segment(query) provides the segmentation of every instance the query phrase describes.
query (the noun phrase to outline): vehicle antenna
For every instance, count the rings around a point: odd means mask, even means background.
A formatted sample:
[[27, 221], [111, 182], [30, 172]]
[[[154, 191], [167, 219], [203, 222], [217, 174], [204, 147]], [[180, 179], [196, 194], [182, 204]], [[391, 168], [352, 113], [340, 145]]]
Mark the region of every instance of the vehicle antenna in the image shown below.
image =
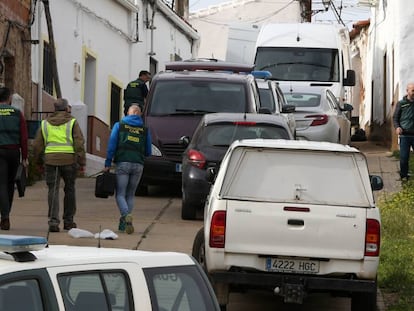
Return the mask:
[[101, 248], [101, 225], [99, 225], [98, 241], [98, 248]]

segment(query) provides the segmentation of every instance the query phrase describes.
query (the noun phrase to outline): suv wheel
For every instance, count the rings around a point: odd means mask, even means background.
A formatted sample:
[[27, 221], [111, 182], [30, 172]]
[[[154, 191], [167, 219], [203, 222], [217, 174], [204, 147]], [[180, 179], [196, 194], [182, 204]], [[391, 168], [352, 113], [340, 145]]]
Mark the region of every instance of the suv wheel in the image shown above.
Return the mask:
[[194, 220], [196, 219], [196, 215], [197, 209], [195, 205], [191, 204], [183, 197], [182, 202], [181, 218], [184, 220]]
[[376, 311], [376, 306], [377, 294], [376, 292], [374, 293], [353, 293], [351, 299], [351, 311]]
[[206, 271], [205, 250], [205, 246], [204, 231], [204, 227], [202, 227], [197, 233], [194, 240], [193, 245], [192, 251], [192, 255], [201, 266], [205, 272]]

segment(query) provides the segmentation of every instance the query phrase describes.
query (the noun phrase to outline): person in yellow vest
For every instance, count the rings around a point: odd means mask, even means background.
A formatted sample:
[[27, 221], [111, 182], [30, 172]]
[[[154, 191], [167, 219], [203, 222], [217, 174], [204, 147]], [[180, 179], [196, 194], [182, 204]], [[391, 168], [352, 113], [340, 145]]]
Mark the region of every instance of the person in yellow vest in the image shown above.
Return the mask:
[[64, 230], [69, 230], [77, 227], [74, 218], [76, 211], [75, 182], [78, 170], [83, 171], [86, 161], [84, 136], [78, 123], [74, 117], [70, 114], [70, 107], [66, 99], [58, 99], [54, 104], [55, 112], [42, 121], [41, 125], [35, 137], [33, 144], [34, 160], [38, 163], [45, 163], [46, 182], [48, 186], [48, 199], [49, 211], [48, 215], [49, 219], [48, 223], [50, 232], [60, 232], [59, 226], [60, 222], [59, 213], [59, 195], [60, 179], [64, 179], [64, 207], [63, 216]]

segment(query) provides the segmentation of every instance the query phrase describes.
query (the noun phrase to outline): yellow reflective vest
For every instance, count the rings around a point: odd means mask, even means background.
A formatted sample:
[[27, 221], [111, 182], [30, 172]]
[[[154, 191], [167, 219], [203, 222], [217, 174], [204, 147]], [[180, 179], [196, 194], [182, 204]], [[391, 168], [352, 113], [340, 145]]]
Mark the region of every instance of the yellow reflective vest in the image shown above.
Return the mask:
[[45, 120], [43, 120], [41, 125], [43, 138], [45, 143], [45, 153], [75, 153], [73, 143], [72, 130], [75, 122], [74, 118], [69, 121], [60, 125], [53, 125]]

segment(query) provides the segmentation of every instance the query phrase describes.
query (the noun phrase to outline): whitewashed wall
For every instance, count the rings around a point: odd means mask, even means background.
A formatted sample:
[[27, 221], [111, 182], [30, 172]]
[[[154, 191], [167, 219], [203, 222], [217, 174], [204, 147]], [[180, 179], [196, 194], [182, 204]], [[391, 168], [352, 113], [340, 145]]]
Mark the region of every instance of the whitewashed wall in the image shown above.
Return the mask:
[[380, 125], [390, 121], [393, 113], [393, 103], [400, 99], [405, 95], [407, 82], [414, 81], [413, 69], [414, 63], [414, 54], [412, 53], [414, 46], [414, 38], [412, 18], [414, 14], [414, 8], [411, 0], [385, 1], [388, 5], [384, 6], [384, 1], [380, 0], [372, 9], [372, 13], [371, 24], [368, 31], [369, 41], [367, 48], [367, 61], [365, 64], [365, 75], [364, 79], [365, 93], [365, 97], [363, 102], [364, 114], [359, 122], [363, 126], [369, 125], [374, 122]]
[[198, 56], [201, 57], [225, 59], [226, 55], [229, 26], [236, 24], [240, 27], [244, 22], [246, 26], [255, 25], [261, 25], [265, 23], [276, 22], [301, 22], [299, 1], [283, 0], [271, 0], [267, 1], [251, 0], [234, 0], [218, 5], [212, 6], [206, 9], [190, 14], [190, 23], [197, 29], [201, 36], [200, 45]]
[[[134, 43], [136, 25], [135, 14], [124, 6], [117, 0], [61, 0], [49, 2], [51, 11], [60, 83], [62, 91], [62, 96], [73, 102], [83, 101], [85, 82], [83, 78], [85, 51], [96, 58], [96, 82], [92, 83], [95, 87], [93, 108], [89, 107], [87, 111], [109, 124], [110, 112], [110, 81], [116, 82], [123, 89], [130, 80], [136, 79], [140, 70], [149, 70], [151, 55], [159, 63], [158, 70], [164, 70], [165, 62], [171, 60], [171, 55], [177, 54], [184, 59], [195, 57], [198, 45], [197, 41], [198, 35], [194, 29], [187, 25], [181, 20], [161, 2], [157, 2], [173, 20], [178, 20], [178, 26], [158, 10], [155, 13], [153, 23], [154, 28], [153, 33], [144, 23], [152, 18], [152, 6], [145, 7], [142, 1], [137, 1], [138, 13], [138, 42]], [[40, 0], [36, 17], [41, 16], [41, 22], [35, 21], [32, 30], [32, 39], [48, 40], [46, 20]], [[33, 47], [32, 62], [32, 71], [33, 81], [37, 83], [41, 80], [43, 44]], [[80, 81], [76, 80], [74, 74], [74, 63], [80, 64]]]

